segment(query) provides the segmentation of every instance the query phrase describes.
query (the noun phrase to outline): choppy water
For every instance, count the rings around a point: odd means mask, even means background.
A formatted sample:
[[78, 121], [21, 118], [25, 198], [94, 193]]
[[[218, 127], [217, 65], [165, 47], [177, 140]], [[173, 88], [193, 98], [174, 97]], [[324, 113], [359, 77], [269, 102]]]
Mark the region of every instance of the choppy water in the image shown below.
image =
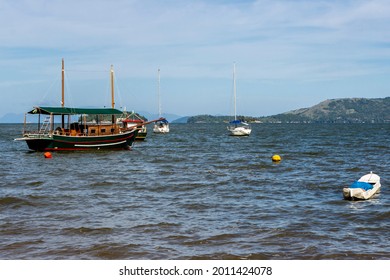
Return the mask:
[[[336, 125], [262, 124], [254, 125], [252, 135], [244, 138], [229, 137], [223, 124], [201, 124], [192, 126], [185, 124], [171, 124], [171, 133], [164, 135], [149, 134], [145, 142], [136, 143], [131, 151], [107, 152], [80, 152], [54, 153], [52, 159], [45, 159], [42, 153], [28, 152], [26, 143], [13, 141], [22, 131], [21, 125], [4, 125], [0, 126], [0, 224], [0, 259], [390, 259], [390, 125]], [[370, 171], [375, 171], [381, 178], [382, 188], [380, 193], [369, 201], [345, 201], [342, 197], [342, 188]], [[273, 154], [281, 154], [282, 160], [278, 165], [270, 160]]]

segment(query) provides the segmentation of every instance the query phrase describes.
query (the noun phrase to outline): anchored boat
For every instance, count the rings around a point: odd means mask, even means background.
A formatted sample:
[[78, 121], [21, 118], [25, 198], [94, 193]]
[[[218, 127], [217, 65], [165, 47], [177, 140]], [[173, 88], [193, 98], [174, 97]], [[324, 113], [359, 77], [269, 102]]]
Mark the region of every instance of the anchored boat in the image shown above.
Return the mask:
[[[30, 149], [36, 151], [57, 151], [113, 149], [129, 149], [132, 145], [138, 133], [139, 128], [127, 129], [122, 122], [116, 122], [117, 117], [123, 115], [123, 112], [114, 108], [113, 68], [111, 65], [112, 101], [112, 108], [73, 108], [64, 106], [64, 60], [62, 60], [62, 107], [35, 107], [25, 115], [23, 137], [14, 140], [25, 141]], [[38, 115], [37, 127], [33, 128], [27, 124], [27, 115]], [[41, 123], [41, 116], [45, 117]]]
[[233, 74], [233, 82], [234, 102], [234, 120], [230, 122], [229, 121], [229, 126], [227, 128], [230, 133], [231, 136], [248, 136], [250, 135], [252, 130], [249, 124], [244, 121], [240, 120], [237, 119], [236, 106], [236, 90], [235, 69], [235, 65], [234, 63]]
[[135, 127], [138, 127], [139, 130], [135, 140], [138, 141], [144, 141], [147, 135], [147, 128], [145, 124], [147, 122], [141, 118], [137, 113], [133, 112], [132, 112], [124, 119], [122, 121], [124, 125], [127, 129], [131, 129]]
[[159, 117], [160, 119], [154, 123], [153, 132], [155, 133], [159, 133], [163, 134], [168, 133], [170, 132], [169, 123], [165, 118], [162, 118], [161, 104], [160, 91], [160, 69], [158, 69], [158, 99]]
[[379, 191], [381, 186], [380, 181], [380, 177], [376, 174], [375, 174], [371, 172], [370, 173], [363, 176], [357, 181], [356, 181], [347, 188], [343, 188], [343, 193], [344, 199], [351, 200], [366, 200], [370, 198]]
[[145, 121], [138, 116], [137, 114], [133, 113], [124, 118], [125, 119], [121, 118], [117, 119], [117, 121], [122, 122], [126, 130], [133, 130], [136, 126], [138, 129], [138, 133], [135, 140], [138, 141], [144, 141], [147, 135], [147, 130], [146, 125], [152, 123], [166, 122], [166, 119], [161, 117], [161, 118], [149, 121]]

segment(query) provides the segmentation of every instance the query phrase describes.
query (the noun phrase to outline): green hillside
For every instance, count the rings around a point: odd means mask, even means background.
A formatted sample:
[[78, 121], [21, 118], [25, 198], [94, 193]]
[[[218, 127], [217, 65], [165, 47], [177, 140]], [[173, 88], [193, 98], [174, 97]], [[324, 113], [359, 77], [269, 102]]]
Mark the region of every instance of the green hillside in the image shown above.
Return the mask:
[[315, 123], [383, 123], [390, 122], [390, 97], [385, 98], [378, 98], [374, 99], [360, 98], [356, 98], [336, 99], [326, 100], [316, 105], [309, 108], [300, 109], [272, 116], [266, 119], [284, 122]]
[[[249, 122], [278, 123], [390, 123], [390, 97], [384, 98], [375, 98], [371, 99], [365, 98], [354, 98], [334, 99], [326, 100], [312, 107], [299, 109], [280, 114], [264, 117], [259, 117], [239, 116], [238, 119], [245, 120]], [[232, 118], [228, 116], [199, 115], [199, 116], [188, 117], [187, 123], [217, 123], [228, 122]]]

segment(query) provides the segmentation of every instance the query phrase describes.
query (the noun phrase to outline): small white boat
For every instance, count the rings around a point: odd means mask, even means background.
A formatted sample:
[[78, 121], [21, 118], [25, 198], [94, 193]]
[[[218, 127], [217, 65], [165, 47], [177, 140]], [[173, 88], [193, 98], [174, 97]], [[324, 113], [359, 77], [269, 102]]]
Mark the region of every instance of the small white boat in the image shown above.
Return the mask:
[[156, 133], [160, 133], [164, 134], [165, 133], [169, 133], [169, 122], [165, 119], [160, 120], [156, 121], [153, 128], [153, 132]]
[[232, 136], [249, 136], [251, 132], [251, 129], [249, 124], [245, 122], [239, 120], [235, 120], [235, 121], [230, 122], [228, 127], [227, 128]]
[[380, 177], [376, 174], [375, 174], [371, 172], [370, 173], [363, 176], [357, 181], [354, 182], [351, 186], [347, 188], [343, 188], [343, 193], [344, 199], [353, 200], [366, 200], [370, 198], [376, 193], [378, 192], [381, 186], [380, 181]]
[[234, 103], [234, 120], [230, 122], [229, 121], [229, 126], [227, 128], [230, 133], [231, 136], [248, 136], [250, 135], [252, 130], [249, 124], [244, 121], [240, 120], [237, 119], [236, 106], [236, 90], [235, 69], [235, 63], [233, 66], [233, 83]]
[[158, 101], [159, 117], [160, 119], [154, 123], [153, 132], [155, 133], [159, 133], [163, 134], [168, 133], [170, 132], [169, 123], [165, 118], [162, 118], [161, 104], [160, 91], [160, 69], [158, 69]]

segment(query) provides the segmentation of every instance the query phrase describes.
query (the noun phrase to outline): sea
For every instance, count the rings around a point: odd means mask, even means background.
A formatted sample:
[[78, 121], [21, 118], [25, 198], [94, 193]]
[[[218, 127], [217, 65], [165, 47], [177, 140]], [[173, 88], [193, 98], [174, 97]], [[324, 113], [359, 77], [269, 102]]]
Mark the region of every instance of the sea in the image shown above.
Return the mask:
[[[225, 124], [172, 124], [169, 134], [154, 134], [149, 126], [146, 142], [135, 142], [131, 150], [115, 151], [53, 152], [51, 159], [45, 158], [42, 152], [30, 152], [25, 142], [13, 140], [21, 135], [23, 128], [22, 124], [0, 124], [0, 259], [5, 260], [288, 260], [390, 260], [390, 124], [253, 124], [250, 137], [229, 137]], [[341, 190], [371, 171], [381, 176], [382, 190], [368, 201], [349, 201], [343, 199]], [[272, 162], [272, 155], [280, 155], [281, 162]]]

